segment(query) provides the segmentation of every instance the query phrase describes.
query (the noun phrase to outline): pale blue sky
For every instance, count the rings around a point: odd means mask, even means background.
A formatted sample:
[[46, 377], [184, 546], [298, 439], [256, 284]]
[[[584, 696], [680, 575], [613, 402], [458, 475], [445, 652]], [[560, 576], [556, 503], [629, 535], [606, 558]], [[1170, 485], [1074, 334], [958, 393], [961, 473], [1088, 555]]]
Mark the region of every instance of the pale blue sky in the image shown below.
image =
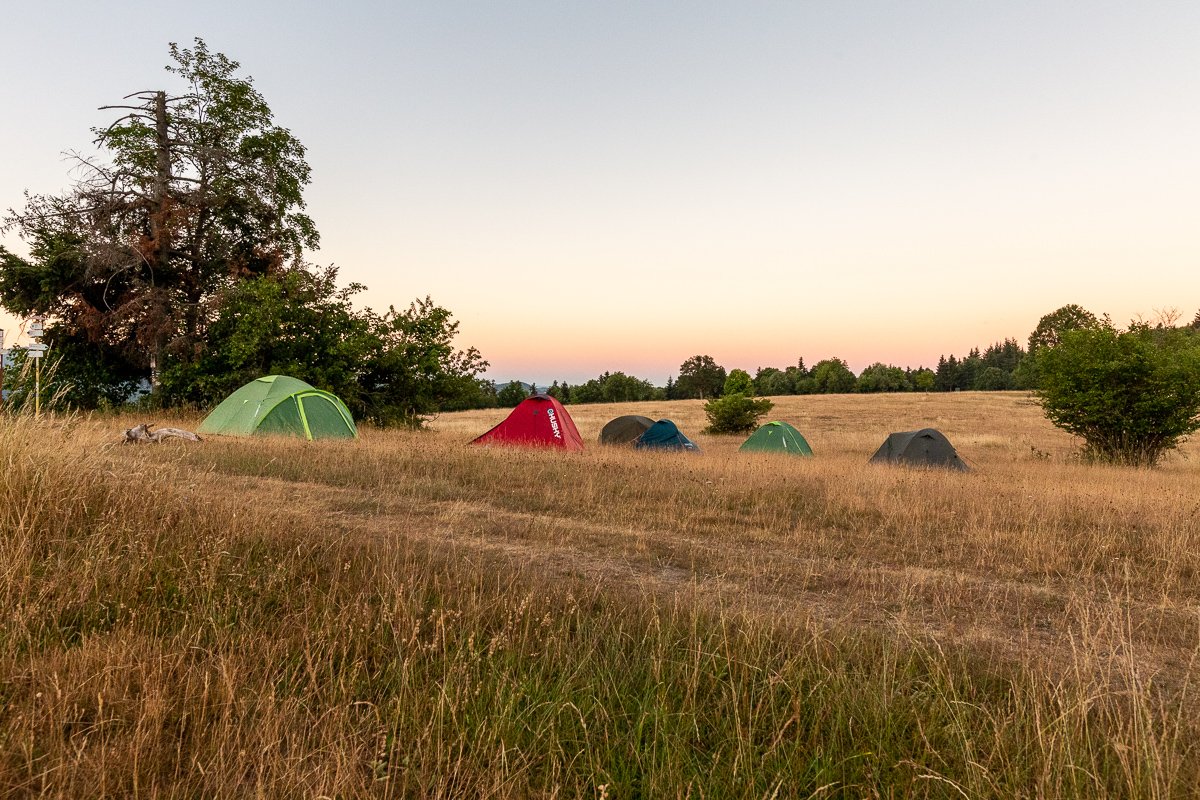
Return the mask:
[[[1190, 318], [1200, 306], [1200, 3], [1007, 2], [647, 3], [566, 2], [342, 4], [246, 1], [172, 7], [156, 2], [44, 2], [7, 9], [0, 37], [0, 206], [20, 206], [22, 189], [53, 193], [69, 184], [61, 150], [88, 147], [90, 128], [112, 117], [95, 109], [139, 88], [173, 88], [164, 70], [169, 40], [187, 44], [195, 35], [240, 62], [284, 124], [307, 146], [314, 176], [306, 198], [324, 239], [314, 261], [341, 265], [343, 278], [368, 284], [366, 303], [379, 307], [429, 293], [462, 321], [462, 343], [479, 346], [498, 377], [578, 379], [618, 368], [661, 382], [689, 355], [709, 352], [728, 367], [756, 368], [840, 355], [857, 370], [876, 359], [913, 366], [1013, 335], [1023, 340], [1041, 315], [1071, 301], [1120, 320], [1174, 306]], [[24, 250], [10, 233], [2, 243]]]

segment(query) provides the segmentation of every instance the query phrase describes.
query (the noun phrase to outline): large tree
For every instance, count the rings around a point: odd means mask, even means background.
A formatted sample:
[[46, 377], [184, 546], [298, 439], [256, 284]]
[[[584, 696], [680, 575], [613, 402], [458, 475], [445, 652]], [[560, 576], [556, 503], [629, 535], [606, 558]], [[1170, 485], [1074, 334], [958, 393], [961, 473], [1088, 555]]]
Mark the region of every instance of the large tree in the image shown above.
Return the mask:
[[711, 398], [719, 396], [722, 392], [727, 375], [726, 370], [709, 355], [695, 355], [681, 364], [678, 378], [673, 385], [675, 397], [680, 399], [701, 398]]
[[1047, 417], [1057, 426], [1084, 439], [1086, 454], [1099, 460], [1138, 465], [1153, 465], [1187, 436], [1200, 429], [1200, 343], [1184, 329], [1155, 328], [1139, 323], [1121, 332], [1106, 321], [1094, 326], [1065, 331], [1054, 346], [1043, 348], [1039, 354], [1042, 382], [1039, 395]]
[[814, 365], [812, 372], [812, 378], [815, 393], [845, 393], [854, 391], [856, 384], [856, 378], [845, 361], [836, 357], [823, 360]]
[[272, 112], [249, 78], [237, 75], [239, 65], [196, 39], [192, 49], [171, 44], [168, 69], [178, 88], [140, 91], [127, 96], [122, 104], [103, 107], [121, 113], [107, 126], [93, 130], [98, 154], [71, 153], [78, 178], [60, 195], [28, 195], [24, 210], [7, 212], [5, 228], [16, 228], [31, 247], [28, 261], [0, 248], [0, 303], [17, 314], [48, 313], [54, 320], [46, 339], [57, 345], [78, 344], [114, 363], [110, 371], [124, 376], [132, 367], [155, 376], [160, 368], [196, 360], [223, 291], [240, 280], [300, 266], [302, 249], [316, 247], [319, 235], [304, 212], [303, 189], [310, 179], [304, 148], [290, 132], [274, 122]]

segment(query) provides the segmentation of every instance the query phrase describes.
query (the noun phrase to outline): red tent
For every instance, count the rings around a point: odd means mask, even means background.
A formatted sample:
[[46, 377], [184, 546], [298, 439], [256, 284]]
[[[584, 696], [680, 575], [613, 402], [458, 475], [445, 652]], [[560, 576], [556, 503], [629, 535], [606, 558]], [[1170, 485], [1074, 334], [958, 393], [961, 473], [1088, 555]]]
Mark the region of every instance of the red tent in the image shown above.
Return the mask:
[[585, 448], [582, 439], [572, 419], [559, 401], [545, 394], [538, 394], [529, 397], [516, 406], [506, 419], [474, 440], [471, 444], [487, 444], [555, 447], [573, 451], [581, 451]]

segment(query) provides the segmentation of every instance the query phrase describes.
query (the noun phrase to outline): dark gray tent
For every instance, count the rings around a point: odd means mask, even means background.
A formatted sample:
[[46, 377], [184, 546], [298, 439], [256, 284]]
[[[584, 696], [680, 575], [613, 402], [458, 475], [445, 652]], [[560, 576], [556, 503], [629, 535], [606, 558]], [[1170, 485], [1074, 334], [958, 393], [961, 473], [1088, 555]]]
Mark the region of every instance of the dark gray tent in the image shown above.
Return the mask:
[[604, 426], [600, 433], [599, 440], [601, 444], [619, 445], [633, 443], [640, 435], [654, 424], [654, 420], [641, 415], [627, 415], [613, 419]]
[[946, 437], [935, 429], [926, 428], [918, 431], [891, 433], [870, 460], [871, 463], [896, 463], [917, 466], [939, 467], [963, 471], [969, 470]]

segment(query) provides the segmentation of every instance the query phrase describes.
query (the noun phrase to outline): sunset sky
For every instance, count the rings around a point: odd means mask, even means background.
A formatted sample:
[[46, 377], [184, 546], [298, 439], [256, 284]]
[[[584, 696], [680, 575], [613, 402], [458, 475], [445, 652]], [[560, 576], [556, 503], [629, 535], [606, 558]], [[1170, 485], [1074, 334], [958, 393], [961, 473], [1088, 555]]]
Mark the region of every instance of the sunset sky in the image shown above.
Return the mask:
[[[709, 353], [725, 366], [749, 369], [842, 356], [856, 372], [875, 360], [913, 367], [1012, 336], [1023, 342], [1041, 315], [1072, 302], [1121, 322], [1175, 307], [1188, 320], [1200, 307], [1200, 2], [1108, 2], [453, 2], [60, 2], [49, 0], [6, 7], [0, 38], [0, 208], [21, 207], [23, 190], [54, 193], [70, 185], [64, 150], [90, 147], [90, 129], [114, 118], [96, 109], [139, 89], [180, 89], [164, 71], [169, 41], [189, 45], [196, 36], [242, 64], [283, 124], [307, 147], [314, 178], [305, 195], [323, 241], [312, 261], [340, 265], [342, 280], [368, 284], [363, 303], [379, 308], [429, 294], [461, 321], [460, 344], [480, 348], [495, 378], [578, 380], [618, 369], [661, 383], [691, 354]], [[22, 255], [26, 246], [10, 231], [0, 242]]]

